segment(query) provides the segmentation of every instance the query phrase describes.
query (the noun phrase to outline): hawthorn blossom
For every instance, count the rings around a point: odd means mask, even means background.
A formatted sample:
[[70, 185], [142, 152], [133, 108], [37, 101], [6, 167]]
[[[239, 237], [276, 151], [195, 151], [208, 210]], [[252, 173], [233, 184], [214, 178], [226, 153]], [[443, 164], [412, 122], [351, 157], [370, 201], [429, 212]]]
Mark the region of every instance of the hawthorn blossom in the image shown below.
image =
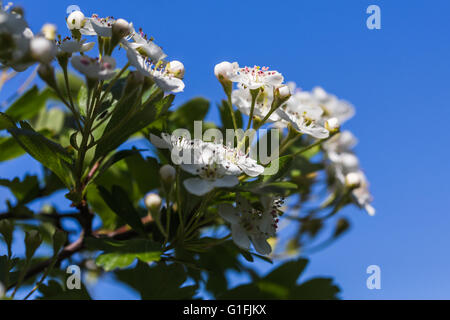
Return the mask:
[[[254, 108], [253, 115], [258, 117], [263, 118], [268, 114], [271, 109], [272, 103], [274, 98], [272, 89], [268, 88], [260, 90], [256, 100]], [[246, 115], [250, 115], [251, 109], [252, 99], [251, 92], [246, 89], [240, 88], [232, 91], [232, 102], [242, 113]], [[280, 121], [281, 117], [275, 112], [269, 116], [268, 121], [275, 122]]]
[[138, 52], [143, 56], [155, 63], [166, 58], [168, 56], [163, 52], [162, 48], [155, 44], [153, 39], [147, 40], [147, 36], [143, 32], [141, 28], [138, 33], [134, 29], [131, 33], [131, 38], [134, 42], [129, 43], [125, 44]]
[[230, 81], [230, 78], [235, 76], [236, 75], [239, 68], [239, 66], [237, 62], [235, 62], [231, 63], [227, 61], [223, 61], [223, 62], [216, 64], [214, 68], [214, 73], [218, 80], [221, 81]]
[[184, 66], [181, 70], [179, 65], [176, 70], [170, 69], [170, 63], [167, 63], [161, 60], [155, 63], [149, 58], [143, 56], [131, 46], [124, 44], [127, 51], [127, 55], [130, 65], [134, 66], [139, 73], [154, 80], [157, 85], [166, 93], [173, 93], [182, 92], [185, 86], [184, 83], [180, 77], [184, 75]]
[[266, 255], [270, 254], [272, 249], [267, 239], [276, 235], [276, 231], [278, 227], [278, 215], [279, 209], [282, 205], [283, 201], [279, 199], [275, 199], [268, 197], [264, 197], [260, 200], [263, 206], [263, 210], [259, 210], [252, 207], [249, 202], [245, 198], [238, 195], [236, 199], [236, 206], [227, 203], [219, 205], [218, 210], [219, 214], [223, 219], [231, 224], [232, 238], [236, 245], [246, 250], [250, 249], [250, 244], [252, 243], [256, 251], [261, 254]]
[[86, 52], [90, 50], [94, 47], [95, 43], [93, 42], [88, 42], [87, 44], [85, 39], [83, 39], [79, 41], [75, 39], [66, 38], [58, 42], [58, 48], [62, 51], [66, 53], [72, 54], [78, 52]]
[[327, 138], [329, 135], [329, 131], [325, 127], [320, 124], [321, 116], [323, 112], [319, 107], [312, 105], [304, 104], [299, 101], [297, 94], [293, 94], [289, 99], [284, 106], [283, 106], [275, 111], [285, 123], [291, 124], [293, 128], [299, 132], [310, 135], [316, 138], [321, 139]]
[[73, 67], [88, 78], [102, 80], [107, 80], [111, 78], [115, 75], [115, 71], [116, 63], [112, 57], [108, 56], [104, 56], [100, 59], [93, 58], [86, 56], [74, 56], [71, 60]]
[[325, 121], [331, 118], [337, 118], [340, 125], [349, 119], [354, 116], [355, 111], [353, 106], [348, 102], [344, 100], [339, 99], [335, 96], [326, 92], [323, 88], [319, 87], [315, 87], [312, 91], [312, 97], [324, 111], [322, 117]]
[[356, 145], [357, 141], [350, 131], [343, 131], [324, 143], [323, 147], [325, 151], [325, 155], [327, 170], [328, 174], [334, 179], [331, 188], [334, 192], [342, 192], [341, 190], [350, 188], [351, 195], [356, 205], [365, 210], [370, 215], [375, 215], [375, 210], [370, 204], [373, 200], [369, 190], [369, 184], [367, 179], [363, 172], [360, 168], [359, 161], [355, 154], [353, 153], [352, 148]]
[[2, 6], [0, 1], [0, 63], [5, 66], [11, 67], [17, 71], [23, 71], [35, 61], [27, 61], [26, 57], [29, 52], [30, 47], [30, 43], [33, 38], [33, 32], [28, 27], [27, 23], [20, 14], [11, 12], [9, 11], [10, 5], [3, 7]]
[[152, 143], [159, 148], [168, 148], [171, 152], [172, 161], [176, 164], [179, 164], [183, 170], [198, 177], [189, 178], [184, 181], [184, 185], [189, 192], [200, 196], [209, 192], [215, 188], [226, 187], [233, 187], [239, 183], [238, 176], [245, 173], [247, 176], [255, 177], [263, 173], [264, 168], [253, 159], [241, 151], [237, 149], [225, 146], [220, 143], [206, 142], [196, 139], [192, 140], [181, 136], [179, 137], [173, 135], [163, 134], [161, 139], [154, 135], [150, 136]]
[[284, 79], [282, 75], [277, 71], [271, 70], [267, 67], [263, 67], [255, 66], [252, 68], [247, 67], [238, 68], [235, 73], [229, 76], [229, 79], [233, 82], [237, 82], [239, 86], [251, 90], [261, 88], [274, 88], [278, 87], [282, 84]]

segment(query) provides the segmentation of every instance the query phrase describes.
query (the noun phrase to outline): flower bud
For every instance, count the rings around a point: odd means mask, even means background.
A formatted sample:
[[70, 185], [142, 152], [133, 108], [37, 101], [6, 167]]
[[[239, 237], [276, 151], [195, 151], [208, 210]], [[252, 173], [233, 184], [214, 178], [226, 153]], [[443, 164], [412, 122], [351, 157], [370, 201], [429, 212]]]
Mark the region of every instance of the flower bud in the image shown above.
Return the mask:
[[359, 174], [355, 172], [350, 172], [352, 173], [348, 173], [345, 177], [345, 182], [346, 186], [352, 188], [356, 188], [360, 186], [361, 182], [361, 178]]
[[53, 24], [45, 23], [47, 24], [44, 24], [41, 30], [42, 33], [46, 39], [51, 40], [55, 40], [56, 38], [56, 26]]
[[277, 90], [278, 94], [281, 99], [285, 99], [287, 98], [291, 95], [289, 87], [287, 85], [283, 85], [277, 88]]
[[82, 12], [77, 10], [72, 12], [67, 19], [67, 25], [69, 30], [80, 29], [83, 27], [83, 23], [85, 18], [85, 16]]
[[325, 124], [325, 128], [331, 132], [334, 132], [338, 130], [340, 126], [339, 121], [337, 118], [333, 117], [327, 120], [326, 120]]
[[30, 48], [31, 56], [37, 61], [43, 63], [47, 63], [51, 62], [56, 55], [57, 50], [55, 44], [51, 41], [43, 37], [36, 37], [31, 40], [30, 44]]
[[145, 204], [148, 209], [152, 211], [155, 210], [155, 211], [159, 211], [160, 208], [162, 203], [162, 199], [161, 198], [158, 194], [154, 193], [149, 193], [145, 198]]
[[217, 78], [222, 85], [225, 92], [227, 96], [231, 96], [232, 90], [232, 82], [229, 78], [234, 75], [239, 67], [239, 66], [236, 62], [232, 63], [225, 61], [215, 65], [214, 69], [214, 73]]
[[132, 29], [132, 24], [127, 22], [126, 20], [120, 18], [119, 20], [118, 18], [112, 26], [112, 33], [116, 35], [117, 37], [122, 38], [130, 34]]
[[175, 180], [176, 172], [175, 168], [172, 166], [168, 164], [166, 164], [161, 167], [159, 171], [160, 173], [160, 175], [163, 181], [169, 183], [173, 182]]
[[56, 88], [56, 84], [55, 73], [54, 69], [51, 65], [47, 64], [40, 64], [38, 68], [38, 74], [42, 80], [43, 80], [52, 88]]
[[214, 73], [216, 77], [217, 77], [219, 81], [225, 80], [229, 80], [229, 77], [234, 71], [237, 67], [237, 62], [231, 63], [227, 61], [225, 61], [215, 65], [214, 69]]
[[180, 79], [183, 79], [185, 73], [185, 69], [183, 63], [179, 61], [175, 60], [174, 60], [169, 63], [168, 62], [167, 69], [168, 73], [172, 74], [176, 77]]
[[357, 157], [354, 154], [350, 153], [342, 153], [340, 156], [340, 160], [344, 168], [348, 169], [346, 170], [358, 169], [359, 165], [359, 161]]

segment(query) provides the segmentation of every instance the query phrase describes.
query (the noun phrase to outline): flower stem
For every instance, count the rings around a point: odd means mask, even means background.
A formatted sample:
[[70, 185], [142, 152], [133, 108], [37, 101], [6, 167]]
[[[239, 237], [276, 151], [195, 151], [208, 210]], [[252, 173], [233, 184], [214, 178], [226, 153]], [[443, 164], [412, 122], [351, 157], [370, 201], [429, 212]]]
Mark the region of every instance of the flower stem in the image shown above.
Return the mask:
[[233, 124], [234, 129], [236, 130], [238, 129], [236, 120], [235, 115], [233, 109], [231, 97], [231, 94], [227, 94], [228, 100], [228, 105], [229, 109]]

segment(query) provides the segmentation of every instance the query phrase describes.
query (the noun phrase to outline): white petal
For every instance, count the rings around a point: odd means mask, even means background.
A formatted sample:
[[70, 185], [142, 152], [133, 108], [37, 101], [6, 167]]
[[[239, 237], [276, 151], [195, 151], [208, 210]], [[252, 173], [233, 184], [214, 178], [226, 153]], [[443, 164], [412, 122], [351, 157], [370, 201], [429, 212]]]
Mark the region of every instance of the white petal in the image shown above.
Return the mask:
[[260, 235], [256, 236], [252, 236], [251, 239], [256, 251], [261, 254], [263, 255], [267, 255], [270, 254], [272, 250], [264, 235]]
[[210, 181], [198, 178], [189, 178], [183, 181], [183, 183], [185, 187], [189, 192], [198, 196], [200, 196], [204, 195], [212, 190], [213, 190], [213, 185]]
[[245, 229], [239, 224], [232, 224], [232, 238], [235, 243], [235, 244], [244, 249], [247, 250], [250, 248], [250, 240]]
[[175, 77], [169, 76], [155, 76], [154, 79], [156, 83], [164, 92], [168, 92], [168, 93], [172, 92], [174, 93], [181, 92], [183, 91], [185, 86], [184, 82], [180, 79]]
[[237, 176], [224, 176], [223, 178], [217, 179], [213, 181], [213, 185], [216, 187], [232, 187], [238, 184], [239, 182], [239, 178], [238, 180]]
[[226, 203], [227, 204], [219, 204], [218, 207], [218, 212], [221, 217], [226, 221], [232, 224], [237, 223], [239, 222], [240, 216], [235, 207], [230, 204]]

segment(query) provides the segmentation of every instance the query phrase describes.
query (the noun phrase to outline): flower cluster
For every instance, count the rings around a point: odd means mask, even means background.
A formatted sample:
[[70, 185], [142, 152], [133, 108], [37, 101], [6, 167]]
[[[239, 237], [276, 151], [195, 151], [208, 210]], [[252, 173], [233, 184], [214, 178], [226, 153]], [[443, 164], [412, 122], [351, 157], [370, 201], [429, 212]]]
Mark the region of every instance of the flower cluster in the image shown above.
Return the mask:
[[4, 7], [0, 1], [0, 62], [3, 66], [12, 68], [17, 71], [24, 71], [30, 66], [37, 62], [48, 63], [53, 60], [56, 54], [56, 47], [54, 42], [55, 32], [55, 26], [48, 24], [44, 25], [40, 33], [36, 35], [34, 35], [24, 18], [23, 8], [14, 7], [10, 4]]
[[167, 56], [162, 49], [144, 34], [142, 30], [136, 31], [132, 24], [123, 19], [115, 19], [111, 17], [102, 18], [95, 14], [87, 18], [81, 11], [74, 11], [67, 17], [66, 23], [73, 36], [58, 41], [58, 46], [61, 53], [72, 54], [77, 52], [82, 54], [93, 48], [94, 43], [81, 38], [83, 36], [97, 36], [99, 40], [98, 44], [101, 57], [92, 58], [84, 55], [72, 57], [72, 66], [88, 78], [98, 80], [106, 80], [114, 77], [116, 64], [111, 55], [115, 47], [119, 46], [125, 49], [129, 65], [133, 66], [141, 75], [152, 80], [166, 93], [174, 93], [183, 91], [184, 87], [184, 65], [179, 61], [175, 60], [169, 62], [165, 60]]
[[359, 161], [352, 149], [357, 143], [356, 139], [350, 131], [343, 131], [326, 142], [324, 144], [326, 163], [328, 172], [334, 182], [331, 186], [332, 191], [336, 193], [341, 193], [345, 190], [349, 189], [355, 203], [361, 208], [365, 209], [369, 215], [375, 215], [375, 210], [370, 203], [372, 202], [372, 197], [369, 191], [369, 184], [365, 175], [360, 168]]
[[184, 185], [189, 192], [196, 195], [201, 196], [211, 191], [215, 188], [232, 187], [236, 186], [239, 182], [238, 177], [243, 174], [247, 175], [251, 177], [255, 177], [263, 173], [264, 168], [248, 155], [237, 148], [231, 148], [220, 143], [210, 142], [205, 142], [201, 140], [192, 140], [182, 136], [177, 137], [173, 135], [163, 134], [162, 138], [152, 135], [151, 140], [154, 145], [160, 148], [168, 148], [171, 152], [172, 161], [176, 164], [180, 165], [183, 170], [195, 176], [184, 180]]

